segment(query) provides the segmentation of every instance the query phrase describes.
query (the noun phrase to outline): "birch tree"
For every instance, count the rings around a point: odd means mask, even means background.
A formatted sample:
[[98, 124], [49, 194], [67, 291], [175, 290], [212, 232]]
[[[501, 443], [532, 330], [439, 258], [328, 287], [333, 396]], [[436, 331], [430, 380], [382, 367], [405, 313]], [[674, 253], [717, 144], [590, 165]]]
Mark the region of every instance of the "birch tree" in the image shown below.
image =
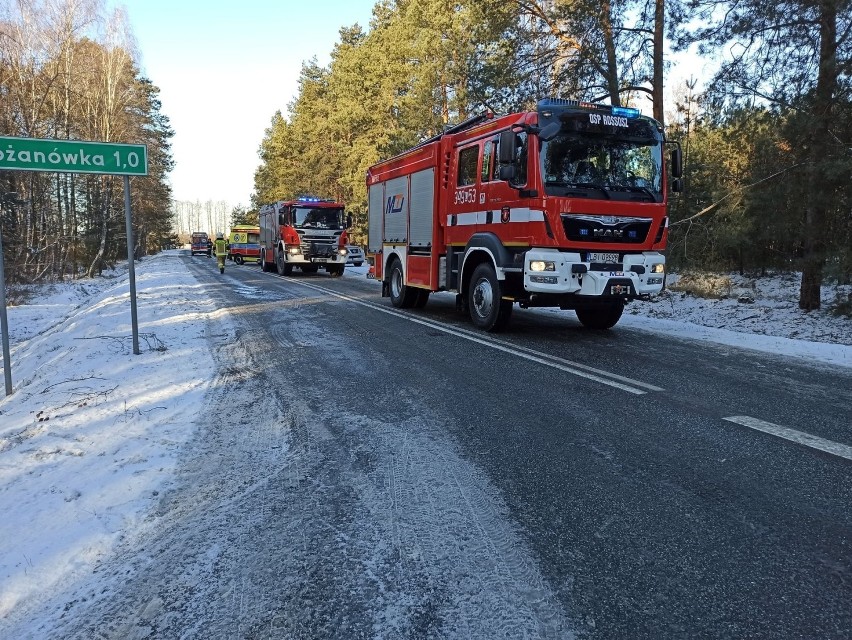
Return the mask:
[[[137, 234], [137, 256], [158, 243], [151, 238], [167, 235], [170, 193], [165, 177], [171, 167], [170, 127], [160, 111], [156, 87], [139, 76], [132, 34], [122, 10], [105, 19], [99, 0], [7, 0], [0, 5], [0, 135], [148, 144], [150, 177], [133, 181], [134, 195], [139, 201], [134, 227]], [[126, 256], [121, 182], [110, 176], [24, 172], [0, 172], [0, 189], [14, 191], [28, 204], [14, 208], [14, 215], [3, 217], [4, 246], [10, 280], [77, 277], [79, 265], [86, 265], [88, 274], [97, 273], [104, 265]]]

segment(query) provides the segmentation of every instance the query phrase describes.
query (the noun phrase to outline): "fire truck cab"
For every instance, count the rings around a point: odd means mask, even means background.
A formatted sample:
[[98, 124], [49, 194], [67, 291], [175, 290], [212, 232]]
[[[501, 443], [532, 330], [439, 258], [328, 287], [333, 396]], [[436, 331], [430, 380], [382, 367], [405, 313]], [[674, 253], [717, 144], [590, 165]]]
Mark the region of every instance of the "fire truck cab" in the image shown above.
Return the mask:
[[351, 215], [344, 214], [344, 205], [334, 201], [315, 198], [301, 198], [294, 200], [280, 201], [260, 207], [260, 263], [263, 271], [277, 270], [279, 275], [291, 275], [294, 266], [306, 273], [316, 273], [321, 266], [333, 277], [343, 275], [347, 258], [348, 229], [352, 224]]
[[374, 257], [375, 277], [383, 281], [382, 292], [396, 307], [423, 307], [433, 291], [455, 291], [457, 304], [479, 328], [493, 332], [505, 327], [515, 303], [522, 307], [556, 307], [574, 310], [584, 327], [606, 329], [618, 323], [626, 302], [658, 294], [664, 287], [667, 232], [667, 191], [680, 190], [681, 156], [679, 145], [671, 153], [671, 186], [665, 171], [664, 138], [661, 124], [630, 109], [553, 99], [540, 101], [536, 110], [499, 117], [484, 113], [368, 170], [368, 253]]

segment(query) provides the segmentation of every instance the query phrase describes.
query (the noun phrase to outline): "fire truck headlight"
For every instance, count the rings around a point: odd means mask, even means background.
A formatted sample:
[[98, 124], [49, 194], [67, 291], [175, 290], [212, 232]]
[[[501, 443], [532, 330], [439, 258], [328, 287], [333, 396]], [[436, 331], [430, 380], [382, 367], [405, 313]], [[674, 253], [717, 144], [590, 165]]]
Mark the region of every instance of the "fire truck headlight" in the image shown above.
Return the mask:
[[293, 246], [289, 248], [288, 252], [292, 255], [296, 255], [300, 253], [301, 253], [300, 247], [296, 246]]
[[651, 273], [664, 273], [664, 267], [665, 265], [661, 263], [651, 264]]
[[346, 256], [347, 254], [347, 249], [345, 248], [342, 248], [338, 249], [338, 254], [342, 256]]
[[530, 262], [530, 270], [535, 272], [550, 271], [555, 271], [555, 263], [551, 261], [546, 261], [536, 260]]

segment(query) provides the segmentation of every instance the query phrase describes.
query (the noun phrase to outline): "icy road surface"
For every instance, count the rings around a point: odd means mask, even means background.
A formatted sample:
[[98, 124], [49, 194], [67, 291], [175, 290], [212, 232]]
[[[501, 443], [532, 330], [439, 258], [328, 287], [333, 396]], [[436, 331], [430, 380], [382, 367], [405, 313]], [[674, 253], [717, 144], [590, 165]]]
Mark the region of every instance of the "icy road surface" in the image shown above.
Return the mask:
[[[568, 625], [523, 542], [506, 518], [500, 496], [474, 467], [461, 459], [428, 409], [413, 398], [395, 396], [393, 410], [380, 404], [365, 412], [363, 400], [347, 400], [338, 391], [339, 375], [328, 375], [342, 359], [356, 356], [327, 323], [321, 305], [293, 294], [291, 299], [234, 283], [233, 287], [215, 287], [214, 307], [243, 307], [244, 312], [227, 316], [214, 312], [207, 315], [207, 358], [217, 372], [202, 405], [197, 408], [195, 433], [182, 451], [172, 485], [159, 496], [153, 512], [122, 534], [113, 552], [100, 558], [93, 572], [37, 608], [28, 605], [29, 620], [12, 615], [3, 634], [18, 638], [463, 638], [502, 639], [571, 637]], [[210, 275], [192, 265], [202, 281]]]

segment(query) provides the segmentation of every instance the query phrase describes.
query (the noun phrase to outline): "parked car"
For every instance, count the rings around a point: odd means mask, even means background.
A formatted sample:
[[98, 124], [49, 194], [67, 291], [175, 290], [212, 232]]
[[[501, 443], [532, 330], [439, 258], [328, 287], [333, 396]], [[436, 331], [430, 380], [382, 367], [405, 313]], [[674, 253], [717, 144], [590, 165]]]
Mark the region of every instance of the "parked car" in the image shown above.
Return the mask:
[[361, 266], [365, 260], [365, 254], [362, 248], [356, 245], [347, 245], [347, 251], [348, 251], [346, 264], [351, 264], [355, 266]]

